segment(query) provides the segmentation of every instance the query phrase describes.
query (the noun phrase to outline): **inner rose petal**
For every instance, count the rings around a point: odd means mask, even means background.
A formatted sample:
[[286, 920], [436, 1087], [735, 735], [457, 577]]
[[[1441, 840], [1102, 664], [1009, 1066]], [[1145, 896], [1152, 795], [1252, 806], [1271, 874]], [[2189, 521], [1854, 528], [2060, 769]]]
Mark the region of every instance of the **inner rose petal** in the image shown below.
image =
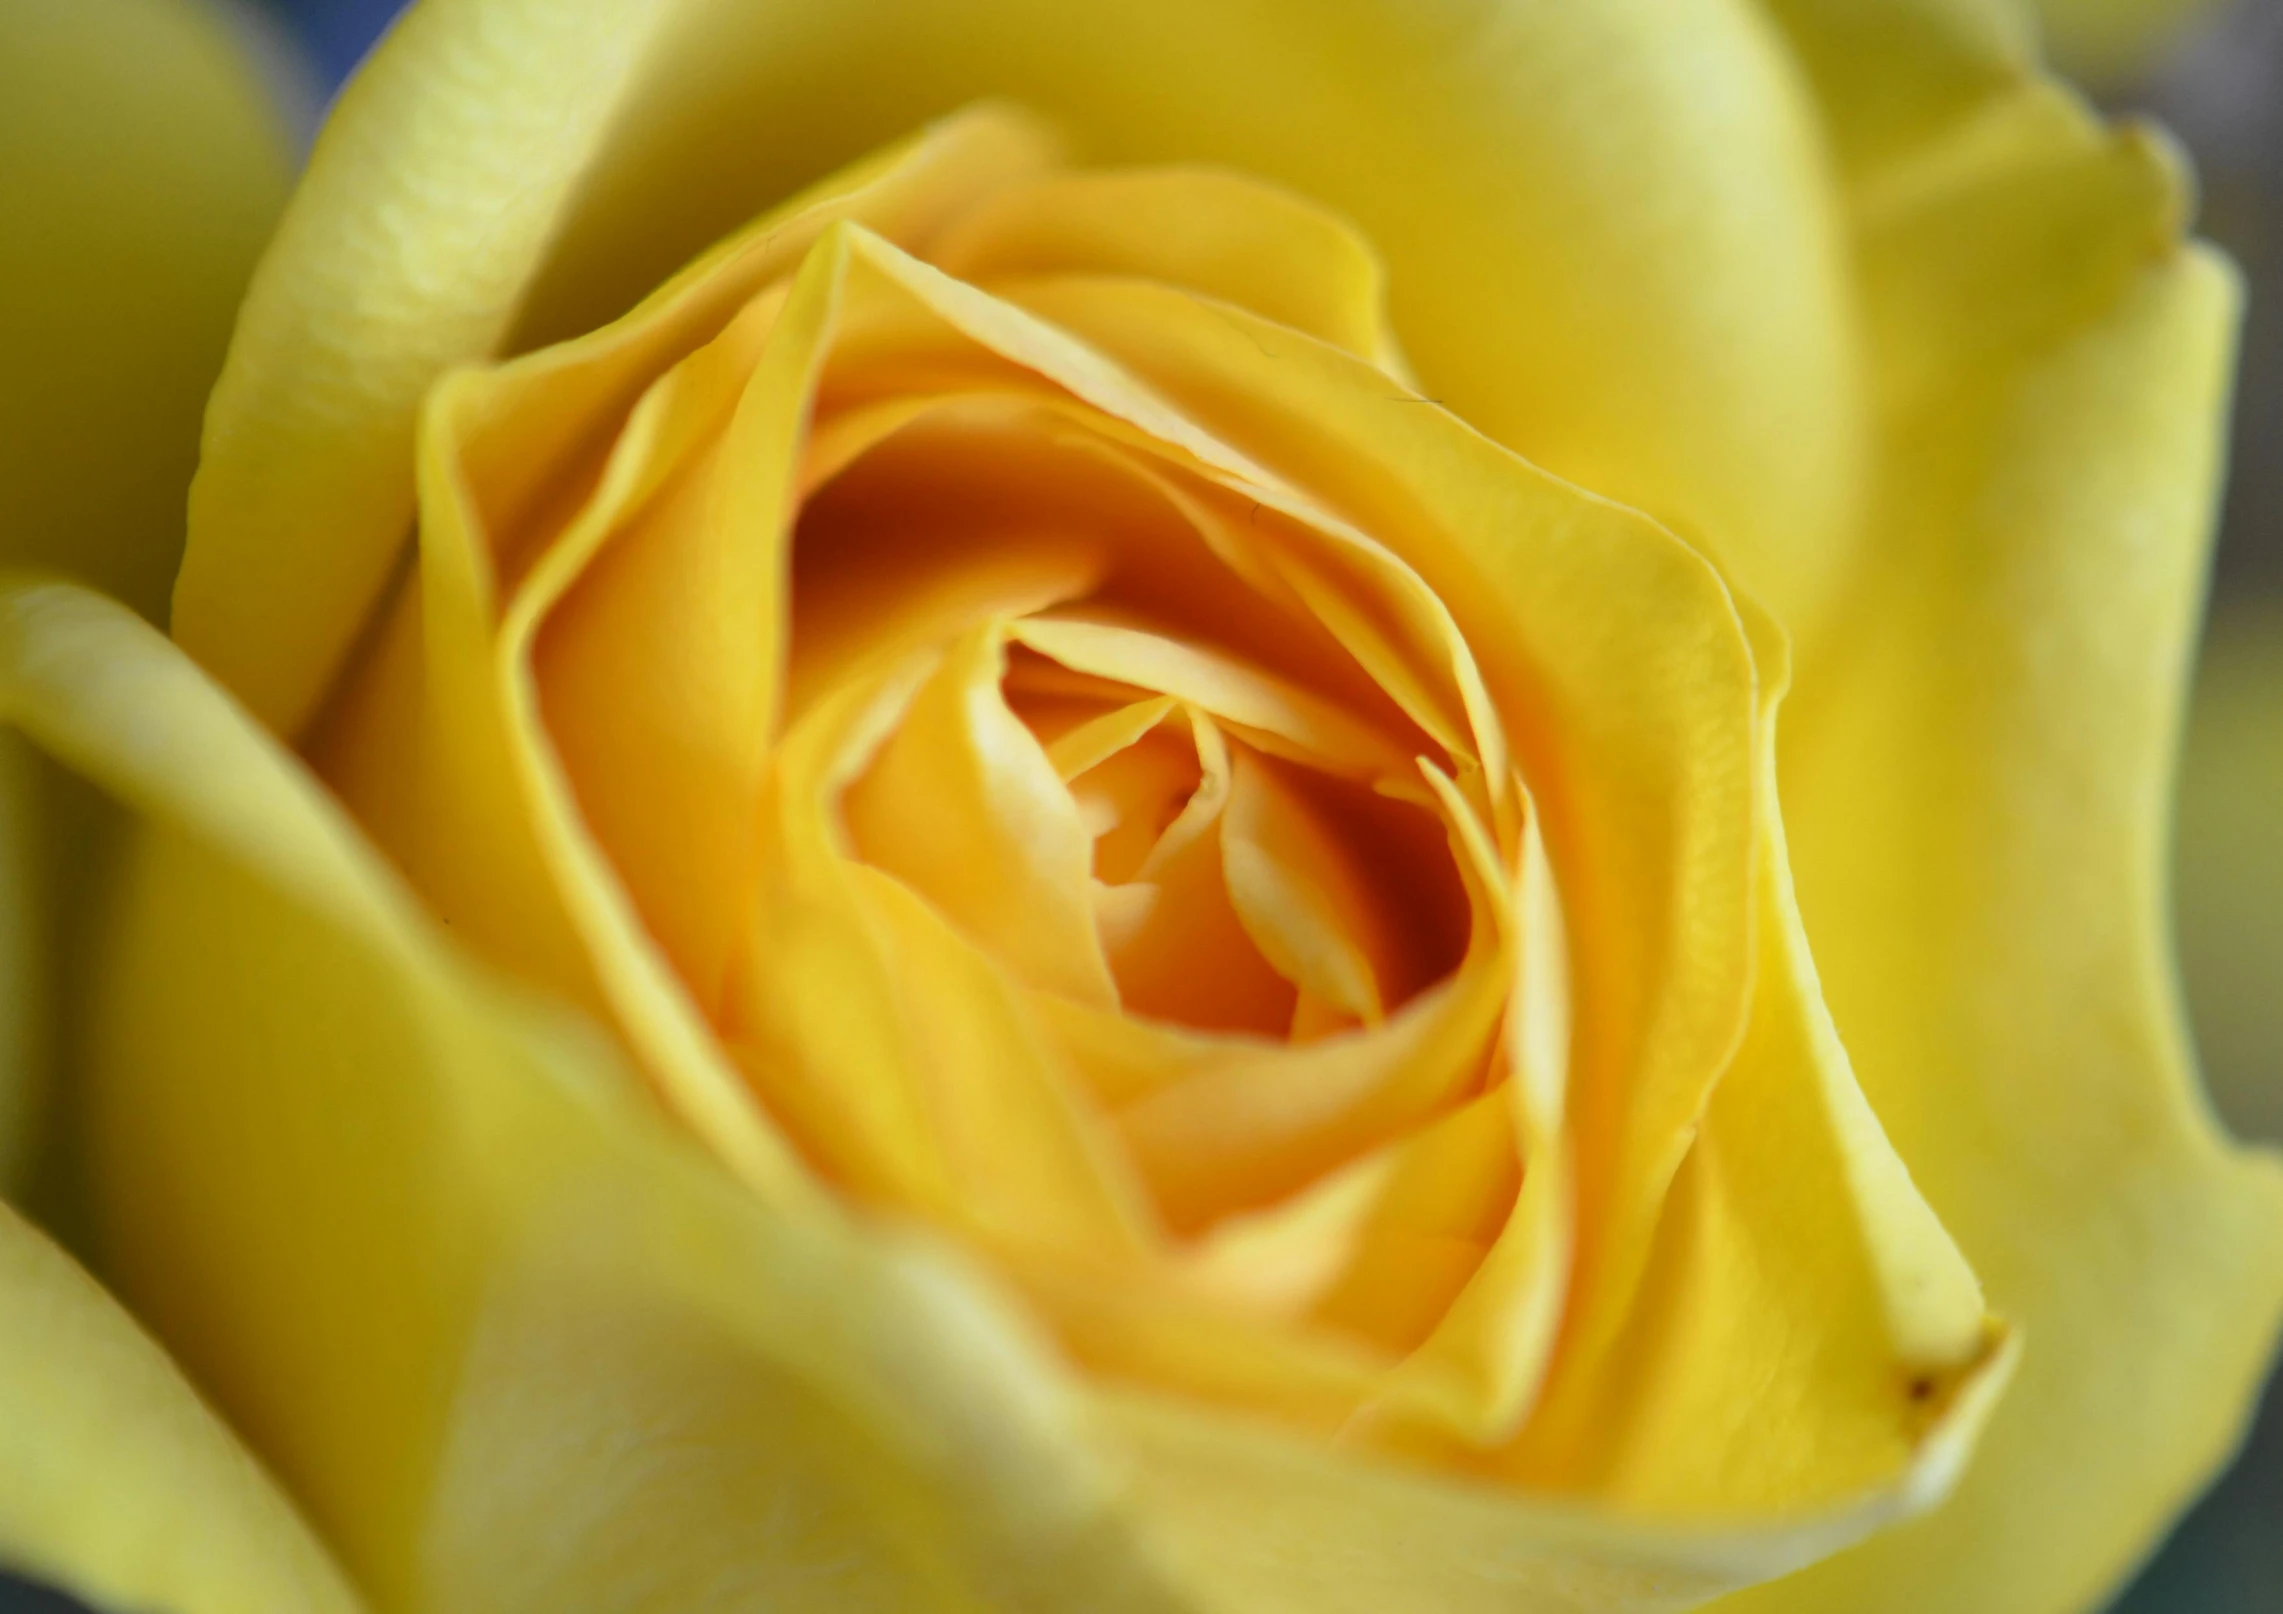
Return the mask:
[[[969, 389], [903, 400], [875, 394], [821, 412], [808, 438], [806, 492], [792, 545], [788, 719], [845, 679], [965, 633], [991, 639], [1004, 666], [991, 712], [973, 661], [962, 702], [935, 701], [940, 669], [841, 806], [858, 855], [909, 883], [1024, 981], [1087, 1000], [1103, 996], [1091, 958], [1104, 957], [1122, 1010], [1213, 1031], [1308, 1041], [1370, 1024], [1457, 964], [1467, 945], [1466, 892], [1412, 762], [1422, 754], [1476, 771], [1475, 744], [1448, 746], [1409, 718], [1420, 677], [1399, 677], [1407, 699], [1390, 696], [1376, 677], [1394, 658], [1351, 609], [1331, 628], [1271, 553], [1228, 536], [1208, 489], [1145, 462], [1096, 411], [1049, 407], [1018, 391]], [[1282, 788], [1269, 766], [1407, 799], [1394, 813], [1324, 808], [1321, 790]], [[1080, 831], [1093, 845], [1083, 880], [1069, 848]], [[1237, 816], [1226, 814], [1238, 766], [1249, 781]], [[1027, 723], [1031, 746], [1007, 743]]]
[[1117, 997], [1095, 927], [1087, 878], [1093, 846], [1075, 804], [1035, 736], [1008, 709], [998, 689], [1005, 662], [1000, 626], [995, 623], [967, 632], [950, 644], [871, 767], [842, 799], [842, 814], [859, 856], [901, 880], [987, 946], [1024, 981], [1108, 1005]]

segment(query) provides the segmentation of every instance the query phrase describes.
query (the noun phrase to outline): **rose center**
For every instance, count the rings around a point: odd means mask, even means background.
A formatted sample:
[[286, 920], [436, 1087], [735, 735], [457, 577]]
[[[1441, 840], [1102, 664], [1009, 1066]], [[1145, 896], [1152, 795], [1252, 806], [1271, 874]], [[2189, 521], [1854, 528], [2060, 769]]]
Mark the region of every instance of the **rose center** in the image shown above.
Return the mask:
[[795, 531], [792, 719], [850, 680], [881, 679], [881, 719], [840, 805], [857, 856], [921, 896], [1026, 983], [1193, 1028], [1303, 1041], [1376, 1024], [1456, 966], [1469, 942], [1469, 900], [1415, 758], [1435, 751], [1311, 613], [1266, 587], [1216, 541], [1216, 491], [1059, 410], [1021, 398], [961, 394], [907, 405], [892, 418], [823, 420], [815, 437], [820, 473]]

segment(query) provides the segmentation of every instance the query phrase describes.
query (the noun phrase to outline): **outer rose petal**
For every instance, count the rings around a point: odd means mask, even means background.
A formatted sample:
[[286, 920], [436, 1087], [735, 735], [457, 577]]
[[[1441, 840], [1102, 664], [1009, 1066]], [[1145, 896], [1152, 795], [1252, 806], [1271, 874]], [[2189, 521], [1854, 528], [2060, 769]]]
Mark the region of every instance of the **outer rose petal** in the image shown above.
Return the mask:
[[[2166, 785], [2209, 520], [2236, 293], [2223, 263], [2174, 239], [2179, 203], [2159, 151], [2139, 136], [2104, 137], [2055, 94], [1988, 54], [1952, 50], [1950, 78], [1923, 98], [1866, 194], [1864, 253], [1889, 404], [1877, 558], [1844, 616], [1848, 649], [1804, 683], [1786, 745], [1785, 799], [1803, 908], [1838, 1025], [1896, 1146], [1983, 1278], [1993, 1307], [2024, 1325], [2024, 1364], [1963, 1487], [1946, 1509], [1785, 1584], [1736, 1599], [1739, 1609], [1985, 1610], [2032, 1614], [2084, 1607], [2130, 1566], [2235, 1439], [2283, 1308], [2283, 1178], [2272, 1159], [2231, 1150], [2204, 1108], [2187, 1058], [2162, 938]], [[1996, 199], [2023, 226], [2011, 234], [1959, 227]], [[1932, 61], [1957, 42], [1928, 10], [1915, 42]], [[1929, 295], [1931, 284], [1975, 286], [1972, 302]]]
[[290, 172], [288, 134], [250, 53], [212, 5], [171, 0], [18, 0], [0, 11], [0, 218], [0, 432], [0, 562], [63, 567], [156, 617], [179, 554], [182, 490], [195, 462], [198, 413], [220, 362], [239, 294], [284, 195]]
[[[194, 462], [199, 409], [222, 355], [235, 302], [287, 185], [287, 139], [249, 59], [210, 7], [167, 0], [26, 0], [0, 8], [0, 287], [0, 562], [54, 565], [87, 577], [155, 617], [179, 555], [181, 490]], [[56, 871], [70, 866], [38, 776], [0, 739], [0, 1039], [0, 1191], [23, 1191], [37, 1148], [50, 992], [42, 971]]]
[[341, 93], [243, 307], [223, 374], [210, 402], [174, 606], [176, 635], [271, 725], [292, 731], [309, 715], [390, 571], [412, 514], [413, 427], [420, 398], [443, 371], [496, 346], [606, 129], [649, 30], [669, 9], [641, 0], [449, 0], [411, 8]]
[[451, 364], [490, 355], [528, 290], [521, 341], [589, 329], [621, 311], [709, 240], [850, 158], [978, 96], [1004, 94], [1048, 114], [1107, 160], [1207, 159], [1260, 173], [1353, 214], [1390, 257], [1396, 313], [1430, 392], [1542, 463], [1703, 535], [1801, 630], [1845, 569], [1860, 455], [1856, 350], [1837, 220], [1806, 101], [1774, 33], [1744, 0], [1607, 0], [1597, 6], [1232, 0], [1068, 6], [1056, 0], [860, 0], [762, 5], [693, 0], [429, 0], [413, 9], [344, 95], [254, 290], [210, 422], [175, 621], [184, 644], [280, 729], [300, 727], [383, 584], [407, 526], [412, 415], [425, 386]]
[[284, 1496], [156, 1346], [96, 1283], [34, 1229], [0, 1205], [0, 1438], [0, 1563], [111, 1607], [162, 1608], [196, 1614], [352, 1614], [359, 1601]]

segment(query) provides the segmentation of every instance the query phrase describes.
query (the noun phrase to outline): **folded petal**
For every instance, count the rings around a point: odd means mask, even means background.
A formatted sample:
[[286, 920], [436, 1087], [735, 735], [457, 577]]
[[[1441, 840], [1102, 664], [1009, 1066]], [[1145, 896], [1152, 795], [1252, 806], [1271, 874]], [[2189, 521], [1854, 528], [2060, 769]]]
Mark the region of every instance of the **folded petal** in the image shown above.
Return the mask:
[[1089, 877], [1092, 843], [1074, 802], [1038, 740], [1008, 708], [999, 686], [1005, 674], [1005, 625], [991, 622], [950, 643], [938, 668], [909, 703], [899, 726], [842, 804], [859, 857], [899, 879], [999, 957], [1019, 979], [1101, 1005], [1115, 1004], [1116, 992], [1094, 923]]
[[1278, 1435], [1160, 1397], [1126, 1393], [1104, 1396], [1104, 1419], [1135, 1458], [1133, 1504], [1148, 1513], [1218, 1607], [1260, 1614], [1377, 1614], [1392, 1608], [1430, 1608], [1455, 1614], [1509, 1614], [1517, 1608], [1583, 1614], [1620, 1610], [1659, 1614], [1699, 1607], [1730, 1585], [1785, 1574], [1893, 1520], [1897, 1502], [1887, 1497], [1810, 1519], [1709, 1530], [1698, 1524], [1655, 1525], [1543, 1502], [1521, 1507], [1508, 1490], [1389, 1465], [1330, 1458]]
[[307, 720], [387, 581], [410, 523], [415, 420], [422, 396], [448, 368], [487, 355], [501, 337], [557, 227], [570, 188], [591, 162], [660, 9], [632, 0], [577, 0], [569, 5], [446, 0], [410, 9], [343, 91], [246, 298], [208, 413], [173, 612], [179, 640], [269, 723], [291, 732]]
[[2283, 1314], [2283, 1175], [2274, 1159], [2230, 1147], [2199, 1094], [2179, 1019], [2163, 924], [2167, 773], [2203, 565], [2236, 294], [2228, 268], [2200, 248], [2173, 247], [2137, 268], [2101, 310], [2030, 354], [1958, 372], [1898, 429], [1888, 532], [1841, 658], [1804, 691], [1787, 745], [1785, 786], [1803, 908], [1835, 1016], [1869, 1096], [1915, 1178], [2026, 1342], [2021, 1370], [1956, 1498], [1932, 1517], [1736, 1606], [1754, 1609], [1950, 1610], [2050, 1614], [2089, 1606], [2135, 1561], [2237, 1438]]
[[2137, 1557], [2233, 1440], [2283, 1305], [2283, 1196], [2272, 1163], [2230, 1151], [2197, 1096], [2165, 964], [2161, 861], [2176, 696], [2206, 539], [2235, 299], [2225, 267], [2178, 241], [2187, 207], [2179, 161], [2145, 131], [2109, 131], [2038, 71], [2024, 9], [1977, 2], [1771, 0], [1808, 67], [1845, 157], [1869, 302], [1872, 387], [1881, 404], [1878, 515], [1861, 584], [1834, 612], [1848, 650], [1805, 680], [1787, 735], [1785, 787], [1803, 907], [1837, 1022], [1880, 1117], [2002, 1312], [2023, 1325], [2024, 1365], [1961, 1492], [1939, 1515], [1739, 1607], [2043, 1611], [2085, 1607]]
[[1796, 1514], [1834, 1497], [1896, 1491], [1906, 1509], [1924, 1506], [1948, 1492], [2011, 1371], [2014, 1344], [2005, 1325], [1987, 1316], [1975, 1276], [1911, 1180], [1858, 1087], [1826, 1010], [1799, 916], [1775, 800], [1774, 704], [1785, 658], [1770, 644], [1760, 658], [1770, 682], [1762, 747], [1764, 850], [1757, 873], [1754, 1000], [1749, 1030], [1711, 1098], [1674, 1183], [1628, 1336], [1602, 1376], [1555, 1385], [1552, 1401], [1521, 1441], [1519, 1471], [1586, 1473], [1593, 1490], [1650, 1512]]

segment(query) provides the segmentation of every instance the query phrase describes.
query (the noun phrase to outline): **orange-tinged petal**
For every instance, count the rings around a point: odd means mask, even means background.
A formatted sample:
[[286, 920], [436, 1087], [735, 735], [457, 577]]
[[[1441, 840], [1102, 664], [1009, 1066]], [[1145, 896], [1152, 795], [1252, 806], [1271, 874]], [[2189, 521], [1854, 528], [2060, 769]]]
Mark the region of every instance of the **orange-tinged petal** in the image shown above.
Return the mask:
[[1468, 824], [1466, 805], [1445, 787], [1440, 797], [1450, 814], [1453, 849], [1463, 848], [1473, 931], [1457, 969], [1377, 1025], [1319, 1041], [1280, 1046], [1198, 1036], [1181, 1030], [1067, 1015], [1060, 1022], [1081, 1068], [1112, 1102], [1121, 1132], [1174, 1227], [1187, 1232], [1294, 1194], [1315, 1178], [1368, 1152], [1373, 1141], [1417, 1127], [1469, 1097], [1485, 1081], [1492, 1034], [1510, 982], [1502, 961], [1512, 935], [1504, 882], [1479, 828]]
[[[679, 1111], [750, 1175], [782, 1174], [784, 1158], [697, 1016], [718, 992], [745, 911], [738, 885], [690, 848], [734, 861], [755, 801], [759, 742], [782, 695], [781, 578], [800, 430], [838, 294], [832, 273], [810, 276], [807, 292], [745, 301], [836, 218], [862, 216], [897, 234], [924, 235], [942, 204], [930, 182], [958, 197], [1036, 159], [1036, 134], [1021, 121], [987, 111], [953, 123], [817, 189], [728, 243], [615, 327], [497, 371], [457, 373], [432, 395], [423, 436], [423, 553], [417, 577], [317, 743], [327, 772], [434, 903], [497, 959], [610, 1010]], [[721, 623], [745, 676], [709, 659], [682, 676], [616, 683], [609, 703], [571, 702], [562, 752], [541, 723], [548, 672], [571, 684], [597, 663], [583, 641], [662, 632], [661, 602], [716, 595], [731, 570], [741, 579], [746, 619]], [[619, 419], [626, 429], [568, 511], [549, 507], [533, 477]], [[570, 609], [548, 656], [542, 630], [601, 550], [615, 571], [642, 571], [650, 589], [616, 588], [583, 614]], [[698, 835], [660, 835], [649, 808], [660, 772], [697, 785]], [[692, 463], [722, 469], [690, 513], [658, 498]], [[713, 338], [637, 396], [642, 363], [710, 331]], [[591, 825], [577, 794], [582, 774], [596, 795]], [[659, 643], [686, 650], [689, 636], [671, 629]]]
[[[1503, 1080], [1476, 1105], [1493, 1104], [1523, 1179], [1486, 1238], [1480, 1258], [1429, 1334], [1365, 1412], [1372, 1425], [1402, 1437], [1457, 1438], [1478, 1448], [1512, 1438], [1535, 1408], [1558, 1336], [1575, 1254], [1575, 1154], [1566, 1124], [1571, 980], [1562, 914], [1542, 836], [1528, 820], [1513, 875], [1515, 918], [1513, 981], [1502, 1042]], [[1416, 1210], [1408, 1211], [1398, 1226], [1415, 1226]]]
[[892, 971], [861, 909], [836, 802], [892, 731], [896, 717], [932, 667], [922, 654], [873, 678], [850, 682], [813, 706], [780, 745], [762, 799], [751, 925], [722, 1009], [721, 1034], [739, 1054], [750, 1080], [816, 1163], [861, 1194], [891, 1203], [951, 1211], [950, 1168], [899, 1014]]
[[949, 220], [1051, 161], [1054, 140], [1044, 129], [1016, 109], [987, 105], [969, 108], [804, 188], [795, 196], [748, 219], [624, 313], [591, 331], [490, 368], [472, 390], [463, 435], [503, 565], [513, 572], [529, 557], [525, 525], [561, 519], [548, 503], [560, 497], [561, 467], [619, 428], [656, 375], [694, 349], [713, 342], [786, 279], [831, 222], [853, 218], [913, 251], [929, 247]]
[[[1337, 1242], [1317, 1236], [1329, 1249], [1315, 1258], [1325, 1269], [1301, 1293], [1315, 1319], [1396, 1350], [1417, 1346], [1439, 1331], [1511, 1214], [1523, 1169], [1509, 1091], [1502, 1083], [1461, 1104], [1436, 1120], [1324, 1180], [1359, 1200], [1336, 1225]], [[1278, 1208], [1223, 1224], [1203, 1246], [1217, 1255], [1229, 1243], [1250, 1254], [1268, 1231], [1282, 1232]], [[1535, 1272], [1558, 1298], [1563, 1268], [1558, 1258]], [[1370, 1189], [1368, 1197], [1354, 1192], [1358, 1179]]]
[[1091, 838], [1043, 746], [1008, 708], [998, 687], [1004, 671], [1005, 623], [991, 622], [956, 639], [904, 710], [896, 730], [841, 802], [854, 853], [923, 897], [1023, 981], [1105, 1007], [1116, 1004], [1117, 994], [1093, 919], [1090, 888]]
[[1444, 750], [1468, 788], [1483, 792], [1482, 804], [1503, 841], [1511, 839], [1510, 755], [1505, 726], [1483, 683], [1478, 664], [1451, 614], [1415, 572], [1377, 542], [1339, 523], [1298, 522], [1253, 502], [1240, 526], [1226, 508], [1209, 514], [1208, 530], [1242, 570], [1275, 579], [1332, 634], [1411, 720]]
[[1240, 748], [1234, 753], [1230, 797], [1221, 822], [1221, 854], [1229, 895], [1241, 922], [1269, 962], [1300, 990], [1368, 1025], [1385, 1018], [1383, 982], [1393, 975], [1393, 944], [1354, 848], [1344, 843], [1300, 790], [1278, 773], [1276, 765]]
[[1176, 1224], [1186, 1228], [1283, 1197], [1395, 1129], [1441, 1111], [1479, 1080], [1501, 1003], [1498, 973], [1479, 965], [1413, 999], [1379, 1026], [1293, 1046], [1093, 1015], [1074, 1006], [1043, 1005], [1042, 1013], [1085, 1078], [1116, 1109], [1120, 1128]]
[[[754, 810], [781, 669], [784, 552], [797, 437], [814, 374], [799, 339], [805, 310], [759, 297], [643, 403], [665, 405], [653, 443], [635, 429], [615, 444], [612, 468], [645, 448], [652, 463], [636, 471], [638, 490], [621, 499], [597, 498], [533, 569], [501, 638], [508, 658], [534, 693], [545, 739], [519, 732], [515, 746], [552, 754], [582, 824], [697, 1003], [716, 1003], [744, 920]], [[488, 536], [500, 548], [516, 541], [513, 531]]]
[[1161, 696], [1113, 708], [1063, 731], [1047, 744], [1049, 759], [1064, 782], [1072, 782], [1133, 745], [1155, 729], [1177, 706], [1170, 696]]
[[1189, 702], [1285, 755], [1368, 780], [1406, 771], [1409, 759], [1400, 746], [1319, 695], [1227, 655], [1162, 632], [1069, 611], [1036, 614], [1009, 624], [1011, 638], [1072, 670]]
[[1103, 935], [1123, 1007], [1130, 1015], [1213, 1031], [1274, 1038], [1292, 1019], [1295, 989], [1257, 945], [1232, 901], [1220, 830], [1232, 787], [1231, 745], [1211, 719], [1193, 707], [1186, 712], [1197, 758], [1198, 784], [1156, 839], [1121, 890], [1148, 893], [1115, 917]]
[[505, 713], [494, 692], [490, 666], [500, 590], [499, 570], [455, 448], [453, 388], [434, 394], [421, 435], [419, 465], [424, 497], [418, 568], [403, 579], [363, 663], [310, 744], [320, 771], [438, 913], [507, 969], [575, 1000], [596, 999], [594, 972], [554, 886], [512, 759]]
[[984, 1238], [1022, 1250], [1063, 1251], [1107, 1260], [1138, 1250], [1149, 1234], [1149, 1218], [1141, 1196], [1099, 1117], [1091, 1112], [1028, 1014], [1024, 998], [1003, 971], [893, 878], [863, 868], [852, 875], [894, 970], [904, 1026], [956, 1189], [959, 1215], [973, 1220]]
[[[1199, 747], [1221, 737], [1216, 724], [1210, 737], [1199, 739], [1203, 723], [1165, 696], [1154, 702], [1137, 702], [1115, 710], [1063, 740], [1099, 739], [1109, 722], [1163, 703], [1166, 717], [1178, 713], [1179, 723], [1161, 721], [1135, 736], [1133, 742], [1100, 759], [1073, 781], [1072, 795], [1090, 830], [1094, 831], [1091, 874], [1111, 892], [1131, 894], [1098, 897], [1122, 908], [1137, 924], [1144, 915], [1134, 904], [1155, 905], [1154, 889], [1137, 878], [1185, 816], [1194, 820], [1214, 811], [1214, 799], [1196, 800], [1206, 778]], [[1125, 935], [1129, 927], [1122, 924], [1108, 934]]]

